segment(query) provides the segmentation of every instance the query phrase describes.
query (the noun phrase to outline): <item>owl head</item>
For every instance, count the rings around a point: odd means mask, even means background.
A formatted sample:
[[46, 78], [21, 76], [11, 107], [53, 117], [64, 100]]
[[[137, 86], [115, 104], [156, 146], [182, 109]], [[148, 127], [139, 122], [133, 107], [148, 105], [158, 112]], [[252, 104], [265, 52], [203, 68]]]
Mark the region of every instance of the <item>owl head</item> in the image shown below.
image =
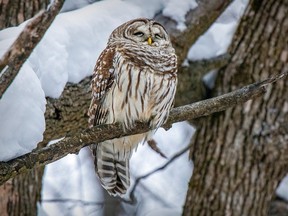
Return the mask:
[[113, 42], [119, 40], [119, 39], [123, 40], [127, 40], [130, 42], [134, 42], [139, 45], [142, 46], [142, 45], [147, 46], [156, 47], [168, 45], [171, 46], [171, 44], [169, 36], [164, 27], [159, 23], [151, 19], [139, 18], [140, 19], [135, 19], [127, 22], [118, 27], [114, 30], [110, 36], [109, 41], [109, 42]]

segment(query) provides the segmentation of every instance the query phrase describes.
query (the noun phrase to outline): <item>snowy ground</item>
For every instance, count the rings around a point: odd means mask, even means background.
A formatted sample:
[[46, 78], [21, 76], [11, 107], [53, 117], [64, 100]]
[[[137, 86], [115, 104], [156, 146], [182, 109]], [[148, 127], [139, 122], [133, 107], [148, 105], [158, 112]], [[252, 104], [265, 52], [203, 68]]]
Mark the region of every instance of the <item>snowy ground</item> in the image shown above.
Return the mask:
[[[184, 18], [188, 10], [197, 6], [196, 1], [186, 0], [179, 1], [175, 0], [107, 0], [103, 1], [87, 0], [67, 0], [65, 7], [57, 18], [18, 75], [13, 83], [0, 101], [0, 160], [8, 160], [31, 151], [42, 138], [45, 127], [44, 115], [46, 101], [44, 96], [58, 98], [67, 82], [77, 83], [85, 77], [91, 75], [96, 59], [105, 46], [109, 35], [113, 29], [124, 22], [134, 18], [143, 17], [153, 18], [155, 14], [161, 11], [177, 21], [179, 29], [185, 29]], [[101, 215], [103, 210], [103, 202], [105, 202], [105, 195], [97, 180], [90, 152], [85, 148], [77, 155], [70, 155], [47, 166], [44, 177], [42, 197], [43, 201], [39, 208], [39, 215]], [[192, 165], [186, 153], [166, 169], [142, 181], [136, 191], [136, 195], [139, 201], [138, 207], [132, 207], [127, 204], [122, 205], [122, 209], [140, 215], [180, 215], [185, 198], [188, 184], [192, 171]], [[224, 53], [229, 45], [237, 23], [246, 5], [247, 0], [237, 0], [229, 8], [210, 29], [206, 34], [202, 36], [189, 52], [188, 58], [193, 59], [209, 58]], [[177, 123], [167, 133], [162, 129], [156, 133], [156, 138], [162, 151], [170, 157], [188, 144], [194, 129], [186, 123]], [[160, 166], [166, 161], [145, 145], [139, 146], [131, 161], [131, 170], [132, 180]], [[0, 55], [2, 55], [23, 28], [24, 23], [18, 27], [6, 29], [0, 32]], [[285, 190], [285, 184], [278, 191], [282, 195]], [[85, 6], [92, 2], [96, 3]]]

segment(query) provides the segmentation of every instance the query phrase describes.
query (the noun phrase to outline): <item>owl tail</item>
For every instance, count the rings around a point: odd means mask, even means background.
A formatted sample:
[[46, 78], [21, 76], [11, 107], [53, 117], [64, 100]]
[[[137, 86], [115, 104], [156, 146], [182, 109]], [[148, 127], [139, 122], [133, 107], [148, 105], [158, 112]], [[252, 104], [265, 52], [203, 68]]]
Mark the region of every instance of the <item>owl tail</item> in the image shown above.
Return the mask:
[[96, 157], [95, 162], [96, 171], [98, 175], [102, 185], [107, 191], [111, 195], [115, 196], [118, 195], [120, 196], [126, 193], [127, 189], [130, 184], [129, 161], [129, 157], [119, 158], [119, 154], [115, 152], [113, 144], [109, 143], [99, 143], [96, 148], [96, 152], [94, 152]]

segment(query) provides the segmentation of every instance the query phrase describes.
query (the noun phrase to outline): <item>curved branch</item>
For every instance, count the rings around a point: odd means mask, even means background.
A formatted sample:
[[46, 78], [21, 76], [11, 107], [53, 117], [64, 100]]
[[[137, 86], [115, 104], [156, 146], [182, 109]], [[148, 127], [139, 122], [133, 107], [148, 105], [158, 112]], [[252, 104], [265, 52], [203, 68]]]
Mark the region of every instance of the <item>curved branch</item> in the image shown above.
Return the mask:
[[[15, 176], [28, 171], [33, 168], [38, 166], [42, 166], [62, 158], [70, 153], [78, 153], [80, 149], [91, 144], [93, 144], [120, 137], [129, 135], [142, 133], [152, 129], [145, 123], [141, 123], [139, 121], [131, 131], [124, 131], [120, 124], [102, 125], [76, 133], [73, 136], [65, 138], [55, 144], [39, 149], [37, 149], [29, 153], [9, 161], [0, 163], [0, 185], [9, 179]], [[202, 116], [206, 116], [216, 112], [219, 112], [236, 105], [241, 104], [249, 100], [264, 94], [265, 92], [265, 86], [278, 80], [288, 75], [288, 71], [287, 71], [261, 82], [252, 84], [238, 90], [213, 98], [195, 103], [172, 109], [168, 120], [163, 127], [165, 128], [169, 127], [172, 123], [198, 118]]]

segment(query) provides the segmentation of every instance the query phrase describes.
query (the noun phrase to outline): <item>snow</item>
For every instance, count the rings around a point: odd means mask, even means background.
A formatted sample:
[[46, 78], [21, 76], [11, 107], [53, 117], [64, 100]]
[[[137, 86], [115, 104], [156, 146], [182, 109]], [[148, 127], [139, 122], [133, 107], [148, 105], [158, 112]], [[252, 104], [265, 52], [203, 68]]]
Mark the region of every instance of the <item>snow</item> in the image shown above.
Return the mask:
[[[43, 103], [45, 104], [45, 97], [59, 98], [67, 82], [77, 83], [87, 76], [91, 75], [97, 58], [106, 45], [109, 35], [116, 27], [125, 22], [134, 18], [141, 17], [153, 17], [155, 13], [163, 9], [171, 12], [171, 7], [176, 4], [174, 0], [167, 1], [162, 0], [156, 1], [151, 0], [146, 2], [129, 0], [125, 1], [115, 0], [107, 0], [98, 2], [73, 11], [65, 12], [58, 15], [52, 25], [48, 30], [29, 58], [26, 64], [29, 65], [29, 72], [23, 72], [24, 66], [20, 71], [19, 76], [24, 73], [30, 75], [21, 83], [29, 83], [29, 88], [36, 86], [31, 93], [24, 96], [24, 91], [16, 95], [9, 101], [2, 100], [1, 117], [3, 130], [0, 139], [1, 151], [0, 160], [8, 160], [28, 152], [35, 148], [38, 142], [41, 141], [45, 123], [43, 115], [44, 114]], [[0, 50], [2, 55], [21, 31], [27, 22], [18, 27], [8, 28], [0, 32]], [[7, 115], [7, 109], [13, 101], [18, 101], [17, 115]], [[66, 7], [72, 8], [78, 6], [74, 4], [86, 5], [89, 1], [82, 1], [77, 3], [70, 0]], [[40, 111], [34, 113], [33, 107], [27, 112], [28, 98], [35, 98], [31, 104]], [[11, 84], [10, 91], [14, 92], [18, 82]], [[15, 154], [10, 154], [5, 146], [10, 145]], [[182, 14], [181, 16], [187, 12], [182, 6], [177, 12]], [[22, 124], [18, 129], [17, 134], [13, 133], [16, 124]], [[189, 5], [186, 0], [181, 4]], [[25, 141], [23, 135], [26, 134]], [[43, 117], [38, 118], [39, 114]], [[5, 123], [9, 120], [10, 123]]]
[[[169, 206], [174, 215], [181, 215], [182, 206], [181, 203], [184, 203], [188, 187], [188, 182], [191, 177], [193, 168], [190, 160], [188, 150], [185, 154], [178, 158], [176, 160], [163, 170], [157, 172], [145, 179], [143, 179], [136, 189], [136, 196], [139, 203], [141, 203], [138, 210], [137, 215], [156, 215], [155, 209], [159, 214], [157, 215], [166, 215], [165, 208]], [[154, 138], [158, 144], [158, 146], [168, 158], [168, 159], [163, 158], [146, 145], [141, 145], [133, 155], [131, 159], [131, 170], [132, 176], [136, 176], [132, 180], [144, 175], [156, 169], [166, 163], [173, 156], [189, 144], [194, 130], [188, 123], [175, 123], [169, 131], [165, 131], [164, 129], [159, 129], [155, 135]]]
[[[67, 82], [77, 83], [84, 78], [92, 74], [93, 68], [96, 60], [107, 43], [108, 37], [114, 28], [129, 20], [140, 16], [144, 14], [140, 7], [130, 3], [117, 0], [108, 0], [99, 2], [77, 10], [58, 15], [54, 22], [33, 52], [26, 63], [21, 69], [15, 80], [4, 95], [0, 102], [0, 161], [6, 161], [24, 154], [31, 151], [42, 140], [45, 127], [45, 121], [44, 117], [45, 107], [45, 95], [56, 99], [60, 96]], [[1, 57], [22, 30], [27, 21], [18, 27], [9, 28], [0, 32], [0, 55]], [[128, 10], [132, 12], [125, 13]]]
[[[38, 204], [38, 209], [41, 209], [42, 214], [51, 215], [64, 215], [62, 214], [67, 211], [66, 215], [87, 215], [91, 211], [95, 213], [101, 210], [101, 206], [96, 203], [103, 203], [103, 195], [101, 187], [94, 171], [94, 165], [91, 152], [88, 148], [82, 148], [78, 155], [74, 155], [70, 154], [64, 158], [46, 166], [45, 171], [45, 177], [43, 183], [42, 205]], [[62, 203], [56, 200], [70, 200]], [[86, 205], [85, 202], [95, 204], [93, 205]]]
[[[74, 10], [79, 9], [83, 7], [88, 5], [97, 1], [100, 1], [98, 0], [65, 0], [63, 7], [61, 8], [61, 12], [65, 12]], [[49, 1], [51, 2], [53, 0]]]
[[288, 175], [286, 175], [286, 176], [282, 181], [278, 187], [276, 191], [276, 194], [280, 197], [288, 202]]
[[44, 97], [44, 93], [41, 87], [40, 83], [28, 62], [23, 65], [23, 66], [19, 74], [3, 96], [0, 101], [0, 152], [0, 160], [5, 161], [29, 152], [34, 149], [36, 144], [42, 140], [42, 135], [45, 129], [44, 115], [46, 102]]
[[170, 17], [177, 22], [177, 29], [181, 30], [182, 31], [186, 29], [185, 20], [185, 16], [189, 10], [196, 8], [199, 5], [195, 2], [197, 1], [187, 0], [180, 1], [174, 0], [168, 0], [162, 12], [164, 16]]
[[217, 20], [207, 31], [205, 34], [200, 37], [197, 41], [190, 49], [188, 55], [188, 59], [194, 60], [198, 60], [206, 58], [207, 59], [225, 53], [231, 41], [237, 26], [237, 24], [243, 13], [248, 2], [247, 0], [239, 0], [233, 2], [227, 9]]
[[[196, 60], [207, 59], [226, 53], [229, 45], [230, 44], [238, 23], [243, 13], [248, 2], [247, 0], [237, 0], [239, 1], [234, 1], [207, 31], [206, 33], [202, 35], [190, 49], [188, 53], [188, 59], [192, 60]], [[211, 89], [214, 87], [215, 81], [218, 72], [214, 70], [204, 76], [203, 80], [207, 87]]]
[[[95, 174], [93, 160], [90, 150], [85, 148], [80, 151], [79, 155], [69, 155], [64, 158], [46, 166], [42, 192], [42, 198], [43, 202], [37, 206], [43, 212], [38, 215], [63, 215], [63, 212], [67, 212], [67, 215], [87, 215], [92, 212], [94, 214], [103, 215], [103, 204], [109, 205], [105, 201], [102, 187], [101, 187]], [[192, 173], [192, 163], [188, 159], [188, 151], [183, 156], [177, 159], [165, 169], [140, 182], [136, 189], [137, 200], [139, 204], [135, 206], [123, 203], [122, 206], [126, 211], [137, 213], [137, 215], [157, 215], [156, 212], [164, 214], [167, 210], [167, 206], [169, 206], [171, 215], [181, 215], [181, 211], [182, 205], [178, 204], [184, 202], [188, 186], [187, 182], [190, 178]], [[194, 129], [186, 123], [175, 123], [169, 131], [160, 128], [156, 133], [154, 137], [160, 149], [162, 149], [164, 154], [169, 158], [189, 144]], [[166, 163], [168, 159], [163, 158], [148, 147], [148, 145], [139, 145], [136, 152], [133, 155], [130, 162], [131, 168], [131, 182], [134, 184], [135, 179], [161, 166]], [[58, 200], [70, 200], [62, 203]], [[85, 205], [85, 202], [91, 203], [91, 205]], [[171, 185], [178, 185], [178, 187], [171, 187]]]
[[134, 5], [142, 9], [142, 14], [138, 17], [142, 17], [153, 18], [155, 14], [160, 12], [163, 8], [165, 4], [165, 0], [144, 0], [146, 1], [140, 0], [124, 0], [124, 1]]
[[[111, 31], [124, 22], [142, 15], [140, 8], [132, 4], [117, 0], [107, 0], [98, 2], [74, 11], [63, 13], [58, 16], [51, 27], [49, 28], [41, 42], [37, 47], [29, 59], [33, 65], [33, 68], [40, 80], [41, 84], [46, 96], [54, 98], [58, 98], [61, 94], [67, 82], [77, 83], [87, 76], [91, 75], [97, 58], [105, 47]], [[128, 10], [132, 12], [125, 13]]]
[[[45, 129], [45, 122], [44, 115], [46, 103], [43, 90], [39, 81], [32, 68], [30, 63], [26, 62], [22, 67], [20, 72], [18, 75], [6, 91], [0, 101], [0, 161], [6, 161], [12, 158], [14, 158], [29, 152], [37, 146], [35, 145], [43, 139], [43, 133]], [[24, 25], [22, 25], [17, 28], [13, 27], [2, 31], [0, 35], [0, 57], [6, 51], [16, 38], [21, 31]]]

